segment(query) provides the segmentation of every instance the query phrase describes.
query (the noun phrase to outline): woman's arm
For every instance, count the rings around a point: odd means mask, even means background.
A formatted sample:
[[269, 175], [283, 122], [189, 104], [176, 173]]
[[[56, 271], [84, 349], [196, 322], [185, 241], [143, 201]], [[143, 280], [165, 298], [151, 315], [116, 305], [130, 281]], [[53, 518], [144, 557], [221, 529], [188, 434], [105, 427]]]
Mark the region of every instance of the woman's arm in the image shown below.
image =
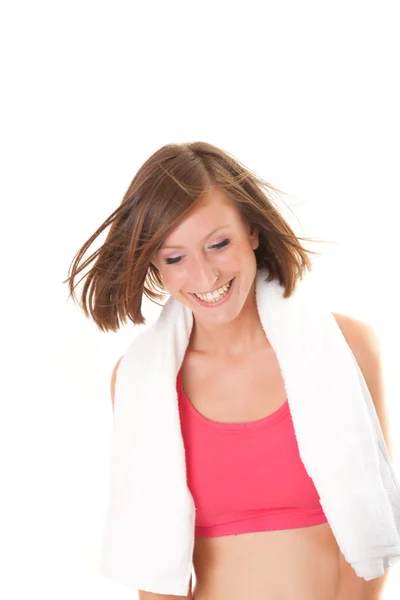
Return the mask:
[[344, 556], [340, 553], [340, 572], [339, 591], [336, 600], [382, 600], [384, 587], [390, 570], [385, 571], [384, 575], [375, 579], [368, 581], [357, 576], [353, 568], [346, 560]]
[[112, 404], [113, 410], [114, 408], [115, 386], [118, 367], [122, 357], [117, 361], [117, 362], [113, 369], [111, 377], [110, 388]]
[[[336, 320], [347, 342], [353, 353], [362, 372], [371, 395], [389, 454], [393, 458], [392, 445], [385, 391], [384, 372], [381, 355], [381, 346], [379, 338], [372, 326], [360, 320], [344, 315], [333, 313]], [[339, 593], [336, 600], [381, 600], [384, 588], [389, 574], [389, 569], [381, 577], [368, 581], [357, 576], [351, 565], [345, 559], [340, 553], [340, 580]]]

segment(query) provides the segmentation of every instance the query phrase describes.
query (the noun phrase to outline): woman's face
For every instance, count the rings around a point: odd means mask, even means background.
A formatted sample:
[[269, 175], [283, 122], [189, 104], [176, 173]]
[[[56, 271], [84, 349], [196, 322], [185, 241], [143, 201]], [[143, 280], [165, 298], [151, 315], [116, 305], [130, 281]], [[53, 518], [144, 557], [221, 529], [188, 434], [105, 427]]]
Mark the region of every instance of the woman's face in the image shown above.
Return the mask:
[[[251, 233], [243, 221], [238, 211], [229, 198], [219, 188], [215, 188], [205, 196], [202, 201], [169, 235], [153, 261], [161, 274], [165, 288], [175, 299], [189, 307], [200, 321], [219, 323], [228, 322], [237, 317], [247, 300], [250, 291], [254, 292], [254, 285], [256, 273], [256, 259], [254, 251], [258, 246], [258, 232]], [[201, 302], [194, 294], [205, 294], [219, 288], [233, 279], [233, 283], [226, 297], [221, 296], [217, 303]]]

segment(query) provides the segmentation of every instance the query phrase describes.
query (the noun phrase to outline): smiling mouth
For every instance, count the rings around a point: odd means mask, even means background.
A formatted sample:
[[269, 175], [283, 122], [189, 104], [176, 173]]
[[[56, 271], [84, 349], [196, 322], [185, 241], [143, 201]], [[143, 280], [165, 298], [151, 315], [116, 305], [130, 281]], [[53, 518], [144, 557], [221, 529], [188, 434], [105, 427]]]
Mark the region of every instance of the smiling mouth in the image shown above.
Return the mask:
[[194, 293], [194, 292], [191, 294], [198, 295], [202, 295], [204, 296], [208, 294], [208, 293], [212, 293], [211, 294], [218, 291], [218, 290], [222, 288], [226, 285], [230, 285], [233, 281], [234, 278], [232, 278], [232, 279], [220, 285], [216, 288], [215, 289], [208, 292], [200, 293]]
[[214, 303], [218, 302], [228, 295], [235, 277], [233, 279], [215, 289], [214, 292], [209, 292], [206, 294], [199, 294], [193, 293], [191, 294], [201, 301], [209, 303]]

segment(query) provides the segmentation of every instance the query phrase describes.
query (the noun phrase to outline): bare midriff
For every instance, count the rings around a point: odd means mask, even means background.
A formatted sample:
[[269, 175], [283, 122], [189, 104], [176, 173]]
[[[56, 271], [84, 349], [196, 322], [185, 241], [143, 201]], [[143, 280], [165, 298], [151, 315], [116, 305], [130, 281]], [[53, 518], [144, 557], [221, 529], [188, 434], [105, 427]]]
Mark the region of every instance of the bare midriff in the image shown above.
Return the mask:
[[242, 600], [246, 598], [253, 600], [336, 600], [339, 586], [339, 549], [328, 522], [318, 525], [296, 529], [250, 533], [217, 537], [196, 537], [193, 559], [195, 582], [193, 589], [193, 600]]

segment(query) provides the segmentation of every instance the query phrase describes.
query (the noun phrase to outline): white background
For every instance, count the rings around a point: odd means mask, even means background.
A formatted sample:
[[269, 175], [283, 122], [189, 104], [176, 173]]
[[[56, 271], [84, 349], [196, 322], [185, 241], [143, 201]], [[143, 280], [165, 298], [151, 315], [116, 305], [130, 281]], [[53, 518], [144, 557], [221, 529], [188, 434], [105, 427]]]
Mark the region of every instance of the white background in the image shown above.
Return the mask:
[[[100, 545], [107, 508], [112, 421], [109, 387], [112, 368], [134, 334], [129, 325], [117, 333], [101, 333], [67, 297], [67, 286], [62, 284], [74, 254], [120, 202], [137, 169], [157, 149], [166, 143], [202, 140], [221, 146], [273, 184], [290, 194], [305, 235], [334, 240], [337, 245], [310, 246], [324, 250], [314, 267], [332, 301], [332, 309], [369, 322], [376, 328], [384, 348], [388, 406], [397, 466], [400, 449], [397, 433], [399, 394], [398, 366], [399, 324], [398, 248], [399, 176], [399, 24], [396, 1], [238, 2], [123, 2], [117, 1], [21, 2], [14, 0], [0, 5], [1, 81], [1, 191], [2, 320], [1, 515], [1, 595], [9, 600], [37, 595], [43, 600], [103, 600], [134, 597], [136, 593], [99, 575]], [[400, 587], [400, 568], [393, 568], [383, 598], [397, 598]], [[144, 301], [144, 313], [151, 322], [160, 309]]]

